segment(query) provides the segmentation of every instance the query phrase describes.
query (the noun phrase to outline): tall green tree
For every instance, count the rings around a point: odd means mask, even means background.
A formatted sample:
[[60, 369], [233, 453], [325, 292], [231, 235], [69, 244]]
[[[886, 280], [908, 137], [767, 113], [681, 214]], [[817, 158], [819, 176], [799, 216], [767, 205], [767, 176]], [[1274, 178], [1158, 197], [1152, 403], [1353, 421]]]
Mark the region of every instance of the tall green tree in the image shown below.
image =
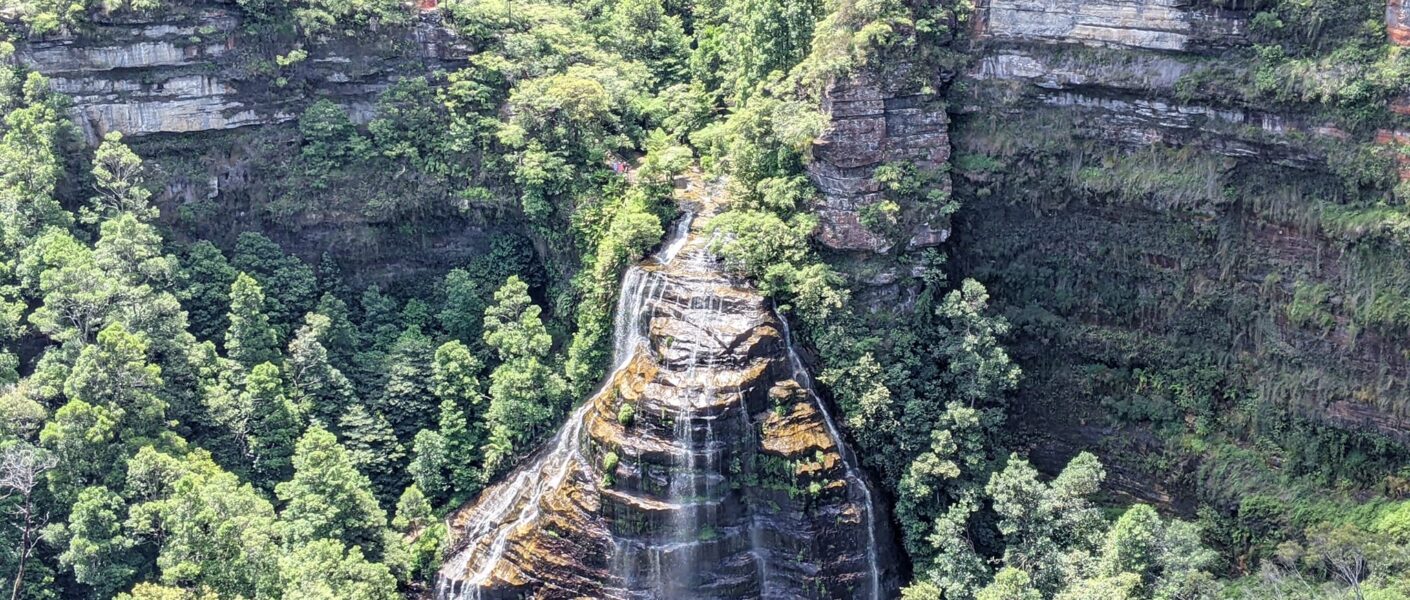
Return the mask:
[[482, 336], [483, 318], [486, 304], [480, 283], [466, 269], [454, 269], [446, 274], [443, 282], [445, 301], [437, 316], [439, 324], [451, 338], [466, 343], [480, 344]]
[[541, 309], [532, 303], [526, 284], [516, 276], [511, 276], [495, 294], [495, 303], [486, 310], [484, 331], [486, 344], [498, 352], [502, 362], [491, 374], [490, 395], [492, 399], [485, 416], [490, 438], [484, 451], [485, 461], [484, 477], [492, 477], [506, 466], [508, 458], [548, 427], [559, 408], [558, 404], [566, 391], [566, 385], [561, 376], [543, 362], [551, 349], [552, 341], [540, 318]]
[[290, 552], [280, 557], [279, 565], [280, 592], [277, 597], [287, 600], [330, 600], [336, 598], [356, 598], [362, 600], [395, 600], [400, 597], [397, 592], [395, 579], [386, 566], [368, 560], [358, 546], [348, 548], [335, 539], [319, 539], [296, 547]]
[[112, 274], [104, 272], [89, 249], [64, 230], [49, 229], [21, 251], [20, 275], [29, 286], [36, 289], [43, 303], [30, 315], [29, 320], [39, 332], [60, 343], [71, 342], [88, 343], [104, 325], [120, 293], [121, 281]]
[[406, 446], [396, 435], [389, 421], [378, 412], [370, 412], [361, 405], [354, 405], [338, 421], [340, 435], [355, 467], [371, 479], [374, 491], [381, 498], [389, 500], [408, 483], [410, 474], [407, 470], [406, 457]]
[[270, 324], [269, 318], [265, 313], [265, 298], [259, 283], [243, 272], [238, 274], [230, 289], [229, 327], [225, 337], [225, 349], [230, 358], [249, 368], [261, 363], [277, 361], [279, 357], [278, 347], [279, 343], [278, 333]]
[[398, 439], [406, 439], [434, 423], [435, 409], [435, 398], [431, 389], [432, 362], [434, 350], [430, 340], [417, 328], [412, 327], [404, 331], [397, 339], [386, 359], [387, 381], [375, 407], [391, 422]]
[[117, 485], [121, 472], [113, 467], [122, 459], [122, 446], [118, 441], [120, 420], [104, 405], [93, 405], [75, 398], [62, 406], [44, 426], [40, 434], [40, 444], [58, 459], [58, 466], [47, 474], [49, 489], [58, 505], [72, 504], [82, 489], [90, 485], [106, 483]]
[[480, 361], [470, 353], [469, 348], [458, 341], [449, 341], [438, 348], [434, 357], [433, 374], [433, 386], [436, 397], [440, 399], [438, 424], [439, 434], [444, 438], [451, 487], [456, 494], [468, 495], [478, 489], [480, 480], [479, 451], [483, 438], [480, 428], [487, 402], [481, 391], [481, 384], [477, 375], [483, 367]]
[[96, 194], [80, 212], [84, 220], [92, 222], [125, 213], [148, 222], [157, 216], [157, 210], [148, 203], [152, 193], [145, 187], [143, 172], [143, 160], [123, 143], [121, 132], [110, 132], [105, 135], [96, 152], [93, 160], [92, 173]]
[[287, 336], [297, 325], [299, 320], [313, 307], [317, 297], [317, 279], [312, 268], [296, 256], [288, 255], [275, 243], [261, 234], [246, 232], [238, 238], [231, 259], [232, 266], [254, 278], [259, 284], [265, 296], [265, 309], [270, 322], [282, 337]]
[[296, 333], [288, 348], [288, 359], [285, 363], [290, 398], [299, 412], [322, 423], [325, 427], [337, 425], [341, 416], [358, 401], [352, 384], [340, 369], [333, 364], [331, 354], [324, 342], [336, 335], [332, 320], [320, 313], [311, 313], [305, 317], [305, 323]]
[[230, 289], [238, 273], [214, 244], [204, 240], [188, 246], [183, 256], [178, 296], [189, 315], [191, 331], [198, 339], [220, 343], [228, 326], [228, 312], [230, 305]]
[[371, 481], [354, 467], [348, 453], [331, 433], [320, 427], [312, 427], [299, 440], [293, 458], [294, 478], [276, 486], [275, 493], [285, 505], [280, 515], [286, 526], [286, 535], [293, 544], [304, 544], [322, 539], [333, 540], [363, 548], [374, 558], [380, 555], [383, 532], [387, 519], [372, 492]]
[[1006, 566], [1019, 569], [1031, 576], [1034, 587], [1046, 594], [1055, 593], [1062, 584], [1061, 555], [1070, 550], [1093, 552], [1099, 542], [1104, 526], [1100, 512], [1089, 499], [1098, 489], [1105, 477], [1104, 469], [1094, 456], [1084, 452], [1075, 457], [1051, 483], [1043, 483], [1031, 464], [1013, 454], [1004, 470], [993, 474], [985, 488], [999, 518], [996, 526], [1003, 537], [1004, 547], [1003, 561]]
[[151, 538], [158, 546], [156, 564], [163, 582], [213, 592], [221, 597], [267, 598], [277, 596], [277, 559], [282, 554], [280, 529], [273, 506], [254, 487], [216, 465], [205, 452], [197, 451], [178, 457], [144, 450], [129, 462], [129, 495], [135, 500], [128, 523], [138, 535]]
[[77, 581], [90, 587], [96, 597], [107, 598], [128, 585], [137, 571], [136, 557], [131, 553], [137, 542], [126, 535], [121, 526], [125, 512], [125, 504], [120, 496], [104, 487], [88, 487], [80, 493], [72, 508], [67, 526], [52, 536], [61, 539], [63, 550], [59, 557], [60, 562], [72, 569]]
[[66, 117], [66, 107], [60, 95], [50, 92], [50, 80], [36, 71], [28, 74], [23, 84], [19, 105], [4, 116], [4, 132], [0, 139], [0, 244], [9, 256], [49, 226], [64, 230], [72, 221], [72, 217], [61, 205], [55, 195], [55, 189], [64, 170], [64, 149], [75, 141], [77, 131]]
[[272, 487], [274, 483], [287, 479], [292, 473], [291, 459], [296, 444], [302, 432], [301, 414], [286, 396], [280, 368], [272, 363], [263, 363], [253, 368], [247, 378], [245, 390], [251, 410], [251, 451], [254, 462], [254, 474], [262, 485]]
[[447, 440], [440, 432], [430, 429], [425, 429], [417, 433], [413, 445], [413, 458], [408, 466], [408, 470], [412, 477], [414, 488], [425, 490], [434, 500], [441, 501], [447, 497], [451, 489], [449, 477], [450, 461], [448, 457]]
[[899, 483], [896, 512], [903, 529], [903, 540], [909, 553], [918, 564], [924, 564], [939, 549], [930, 538], [936, 523], [954, 504], [973, 497], [977, 482], [988, 473], [990, 466], [989, 450], [991, 442], [989, 427], [985, 427], [985, 413], [953, 401], [931, 433], [930, 447], [911, 462]]
[[84, 347], [74, 365], [65, 384], [64, 394], [70, 398], [105, 407], [110, 415], [119, 422], [118, 432], [123, 440], [135, 445], [151, 440], [165, 430], [166, 403], [154, 393], [161, 385], [161, 369], [147, 361], [148, 340], [144, 335], [131, 333], [121, 323], [113, 323], [100, 332], [94, 344]]

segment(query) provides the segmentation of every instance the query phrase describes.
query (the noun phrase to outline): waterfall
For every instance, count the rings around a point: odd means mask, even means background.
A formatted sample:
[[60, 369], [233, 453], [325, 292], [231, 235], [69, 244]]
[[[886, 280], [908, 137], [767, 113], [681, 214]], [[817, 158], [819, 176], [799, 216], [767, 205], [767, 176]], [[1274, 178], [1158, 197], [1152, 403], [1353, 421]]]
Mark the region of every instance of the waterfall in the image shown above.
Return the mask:
[[[441, 600], [458, 600], [478, 597], [478, 590], [489, 578], [495, 565], [502, 559], [510, 534], [520, 526], [531, 522], [538, 517], [543, 496], [560, 485], [569, 474], [576, 460], [584, 463], [582, 431], [591, 402], [584, 402], [568, 416], [566, 424], [546, 446], [547, 450], [508, 482], [487, 490], [478, 502], [485, 510], [473, 516], [465, 525], [460, 550], [442, 566], [436, 587], [436, 599]], [[613, 372], [602, 383], [607, 386], [626, 367], [638, 345], [645, 343], [649, 316], [648, 307], [659, 299], [665, 288], [665, 278], [634, 264], [623, 274], [614, 320]], [[688, 233], [693, 214], [687, 212], [681, 218], [654, 258], [664, 264], [675, 258]], [[476, 554], [483, 549], [479, 567], [470, 577], [462, 581], [457, 580], [469, 567]]]
[[822, 415], [827, 428], [837, 447], [846, 469], [849, 486], [854, 486], [861, 491], [866, 513], [865, 517], [868, 537], [867, 556], [869, 579], [869, 595], [872, 600], [879, 600], [881, 596], [881, 579], [877, 553], [878, 543], [876, 531], [876, 520], [877, 516], [872, 491], [861, 473], [857, 460], [842, 436], [825, 402], [816, 392], [811, 379], [795, 348], [789, 324], [782, 314], [775, 310], [775, 315], [781, 326], [793, 376], [796, 382], [804, 389], [815, 403]]
[[663, 264], [670, 264], [688, 240], [688, 234], [695, 215], [687, 210], [677, 221], [674, 229], [668, 238], [668, 242], [663, 244], [661, 249], [656, 256], [656, 260]]
[[[623, 272], [612, 325], [612, 372], [550, 441], [524, 461], [508, 479], [486, 490], [476, 503], [451, 520], [461, 534], [436, 583], [437, 600], [522, 597], [549, 591], [548, 597], [598, 597], [628, 599], [745, 597], [778, 600], [822, 597], [881, 598], [886, 585], [879, 562], [879, 514], [857, 458], [845, 444], [840, 429], [803, 366], [787, 322], [747, 283], [723, 273], [704, 236], [691, 236], [693, 214], [685, 213], [653, 255]], [[780, 391], [817, 407], [788, 415], [766, 410], [767, 403]], [[620, 453], [616, 483], [601, 474], [593, 461], [610, 449]], [[836, 492], [799, 500], [798, 476], [825, 483]], [[825, 472], [801, 470], [814, 451], [833, 453]], [[637, 424], [616, 423], [614, 417], [626, 401], [637, 410]], [[542, 527], [544, 519], [562, 524], [566, 515], [578, 515], [568, 532]], [[588, 505], [567, 500], [583, 490], [591, 494]], [[794, 472], [778, 482], [778, 460]], [[848, 530], [840, 549], [833, 537], [839, 526]], [[755, 479], [730, 480], [734, 475], [775, 478], [768, 483]]]

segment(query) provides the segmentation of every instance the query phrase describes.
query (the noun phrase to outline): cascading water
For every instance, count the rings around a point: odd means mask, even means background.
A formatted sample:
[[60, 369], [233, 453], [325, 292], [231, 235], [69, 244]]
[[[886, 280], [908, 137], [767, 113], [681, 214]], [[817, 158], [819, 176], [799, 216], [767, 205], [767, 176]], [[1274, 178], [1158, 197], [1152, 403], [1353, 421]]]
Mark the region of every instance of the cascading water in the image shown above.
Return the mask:
[[[462, 539], [463, 547], [441, 571], [458, 574], [466, 571], [475, 552], [483, 548], [486, 553], [479, 568], [470, 578], [460, 581], [450, 577], [438, 577], [436, 597], [442, 600], [478, 597], [477, 591], [489, 576], [497, 561], [503, 557], [507, 540], [513, 530], [537, 517], [543, 495], [560, 485], [574, 463], [572, 459], [582, 457], [582, 428], [585, 416], [592, 404], [585, 402], [568, 416], [567, 425], [548, 443], [549, 450], [516, 475], [509, 483], [487, 491], [477, 503], [490, 508], [469, 523]], [[628, 268], [621, 281], [618, 305], [614, 317], [614, 341], [613, 366], [614, 374], [624, 368], [633, 351], [645, 338], [647, 306], [664, 287], [664, 279], [635, 265]], [[688, 212], [678, 221], [684, 225], [674, 228], [672, 237], [666, 240], [658, 257], [667, 263], [678, 252], [694, 215]], [[510, 514], [517, 506], [518, 512], [510, 519]]]
[[789, 322], [780, 314], [776, 312], [784, 337], [784, 341], [794, 379], [817, 405], [830, 435], [837, 444], [845, 466], [848, 480], [861, 492], [866, 512], [865, 518], [868, 541], [866, 549], [870, 598], [877, 599], [881, 597], [881, 580], [880, 569], [878, 564], [876, 522], [877, 513], [870, 487], [860, 472], [855, 456], [845, 442], [825, 402], [817, 395], [810, 376], [794, 346]]
[[[708, 250], [710, 241], [691, 233], [694, 215], [686, 214], [654, 256], [624, 273], [614, 317], [612, 373], [550, 442], [527, 460], [505, 481], [486, 490], [475, 503], [449, 516], [454, 551], [439, 573], [436, 596], [441, 600], [521, 598], [757, 598], [775, 600], [884, 597], [895, 591], [892, 541], [857, 462], [795, 353], [789, 327], [747, 283], [727, 276]], [[723, 186], [705, 187], [707, 196], [719, 193]]]

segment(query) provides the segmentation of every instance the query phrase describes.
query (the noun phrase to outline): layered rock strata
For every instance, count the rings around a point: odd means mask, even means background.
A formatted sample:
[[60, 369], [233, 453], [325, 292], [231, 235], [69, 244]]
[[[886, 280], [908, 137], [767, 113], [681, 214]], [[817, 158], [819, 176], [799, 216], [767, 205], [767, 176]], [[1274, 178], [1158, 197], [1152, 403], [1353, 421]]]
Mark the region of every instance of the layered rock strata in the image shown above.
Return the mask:
[[302, 49], [308, 57], [280, 67], [255, 35], [248, 33], [243, 13], [230, 2], [199, 0], [171, 6], [154, 15], [97, 16], [79, 33], [52, 36], [20, 43], [13, 60], [50, 78], [54, 88], [72, 98], [75, 121], [92, 141], [113, 130], [129, 135], [202, 132], [278, 123], [294, 119], [313, 96], [330, 97], [349, 107], [353, 116], [367, 118], [378, 94], [408, 72], [428, 72], [468, 54], [432, 10], [427, 12], [406, 32], [367, 33], [387, 38], [368, 45], [353, 39], [335, 39]]
[[440, 573], [437, 598], [888, 598], [897, 586], [896, 555], [879, 509], [790, 350], [785, 328], [758, 292], [725, 275], [708, 254], [698, 227], [686, 240], [630, 272], [624, 282], [616, 335], [618, 368], [589, 400], [573, 413], [555, 439], [501, 483], [485, 491], [477, 502], [450, 516], [453, 554]]
[[[1334, 125], [1332, 112], [1292, 101], [1257, 101], [1248, 86], [1258, 65], [1247, 32], [1253, 11], [1161, 0], [1078, 2], [1066, 0], [993, 0], [981, 8], [971, 63], [948, 94], [956, 153], [957, 190], [964, 200], [956, 269], [981, 279], [1016, 322], [1013, 351], [1024, 368], [1026, 383], [1013, 415], [1038, 457], [1057, 469], [1078, 449], [1099, 449], [1122, 489], [1164, 505], [1186, 506], [1197, 483], [1192, 461], [1158, 473], [1130, 458], [1160, 452], [1161, 439], [1143, 425], [1112, 418], [1114, 408], [1130, 401], [1172, 402], [1132, 381], [1137, 377], [1205, 370], [1233, 389], [1244, 389], [1266, 413], [1307, 428], [1330, 426], [1343, 431], [1329, 435], [1410, 441], [1405, 409], [1410, 377], [1401, 331], [1359, 324], [1354, 305], [1394, 301], [1404, 291], [1393, 277], [1375, 280], [1377, 257], [1345, 244], [1365, 231], [1340, 232], [1320, 221], [1348, 200], [1337, 163], [1375, 143], [1403, 145], [1400, 131], [1346, 131]], [[1292, 317], [1296, 294], [1309, 289], [1325, 290], [1323, 323], [1315, 326]], [[1389, 0], [1384, 13], [1390, 42], [1405, 45], [1407, 14], [1400, 0]], [[1200, 200], [1170, 199], [1181, 184]], [[1145, 176], [1159, 183], [1142, 189]]]
[[[865, 210], [887, 199], [885, 188], [875, 177], [875, 170], [882, 165], [907, 162], [920, 171], [938, 170], [949, 160], [948, 118], [943, 104], [933, 94], [924, 92], [907, 77], [883, 76], [870, 70], [831, 84], [824, 94], [822, 109], [829, 119], [827, 128], [814, 142], [808, 173], [822, 195], [816, 210], [821, 224], [816, 236], [823, 245], [836, 250], [881, 253], [889, 252], [900, 242], [908, 249], [937, 246], [949, 237], [949, 223], [931, 207], [902, 207], [912, 209], [901, 217], [902, 230], [900, 239], [891, 239], [863, 223]], [[948, 191], [949, 175], [939, 172], [935, 183]], [[892, 70], [909, 70], [903, 65]]]

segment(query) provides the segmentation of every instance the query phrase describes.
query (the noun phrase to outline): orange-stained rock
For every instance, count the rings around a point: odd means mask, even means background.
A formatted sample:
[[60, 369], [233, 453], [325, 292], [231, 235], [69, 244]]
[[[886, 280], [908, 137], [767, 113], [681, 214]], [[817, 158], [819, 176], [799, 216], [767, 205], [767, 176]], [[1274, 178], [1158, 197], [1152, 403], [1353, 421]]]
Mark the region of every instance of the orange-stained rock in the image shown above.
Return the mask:
[[[560, 435], [476, 501], [449, 516], [453, 549], [437, 583], [439, 598], [868, 598], [872, 563], [878, 564], [877, 587], [882, 598], [892, 596], [898, 584], [897, 553], [885, 516], [867, 508], [868, 489], [849, 470], [813, 396], [797, 383], [781, 326], [766, 300], [743, 282], [731, 278], [704, 252], [705, 240], [692, 237], [672, 262], [650, 262], [627, 278], [630, 297], [624, 301], [641, 318], [619, 323], [618, 331], [637, 338], [603, 387], [572, 414]], [[625, 424], [619, 417], [624, 405], [631, 405], [633, 417]], [[874, 534], [877, 540], [874, 553], [867, 552]]]
[[1401, 46], [1410, 46], [1410, 12], [1405, 5], [1404, 0], [1387, 0], [1387, 4], [1385, 21], [1388, 37], [1394, 43]]

